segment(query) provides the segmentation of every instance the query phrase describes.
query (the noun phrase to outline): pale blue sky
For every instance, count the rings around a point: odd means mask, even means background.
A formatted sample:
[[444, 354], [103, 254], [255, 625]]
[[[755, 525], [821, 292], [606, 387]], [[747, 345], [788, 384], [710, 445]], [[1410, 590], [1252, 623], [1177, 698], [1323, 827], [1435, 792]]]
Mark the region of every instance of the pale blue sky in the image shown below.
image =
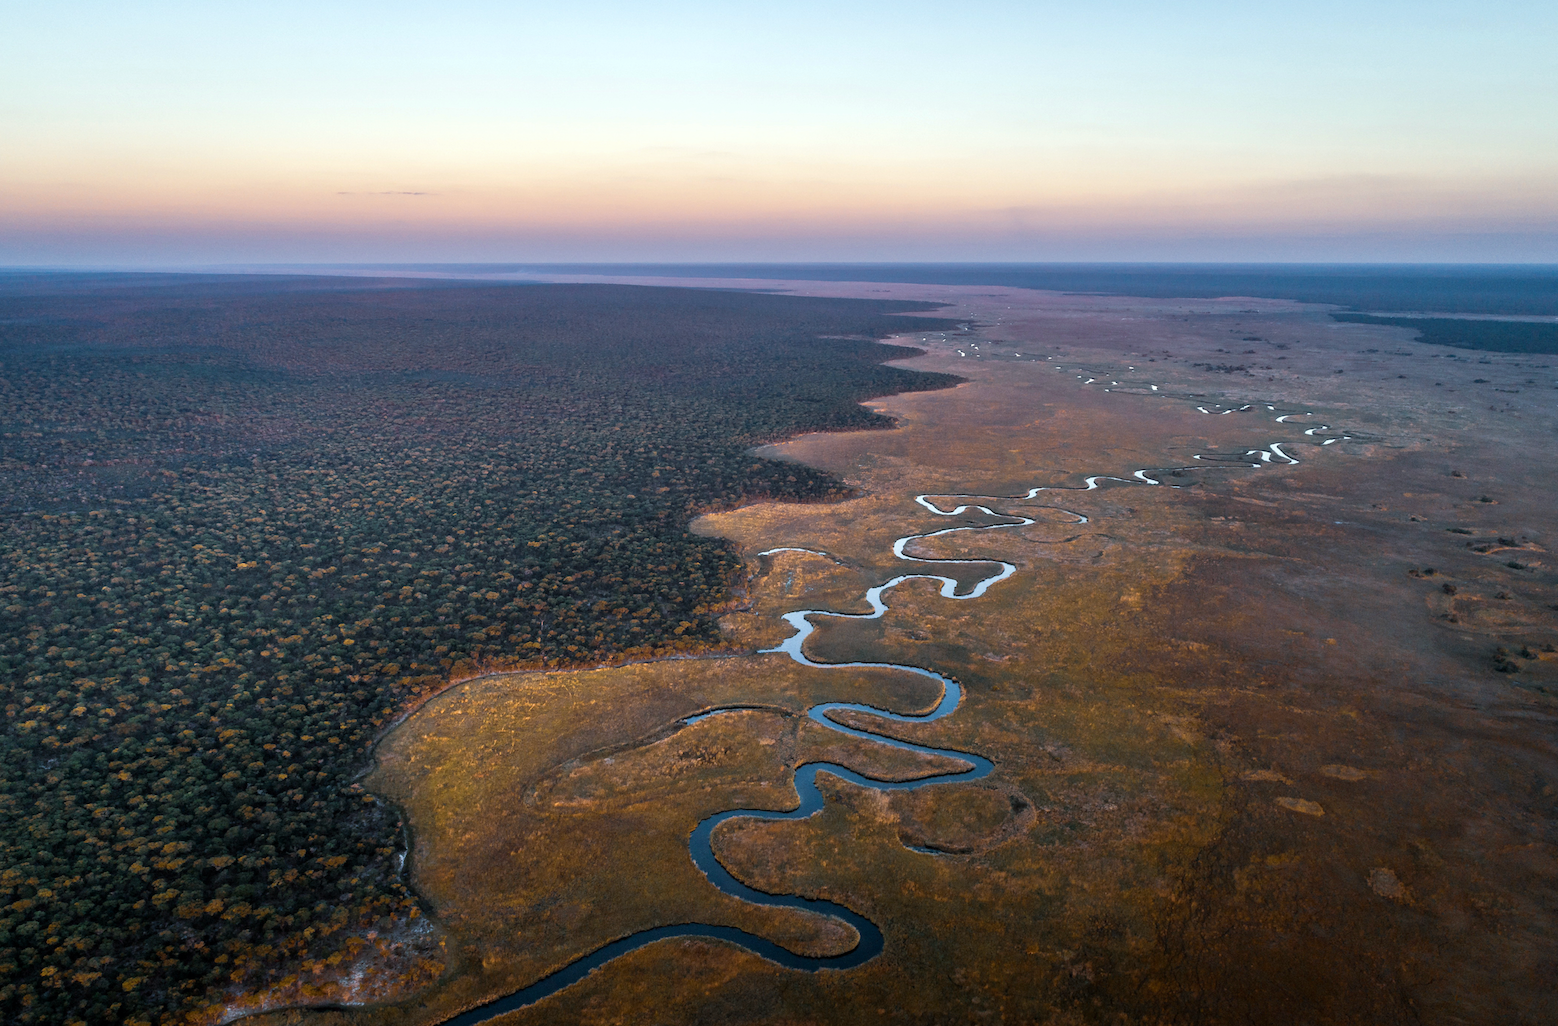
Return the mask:
[[1317, 3], [1288, 7], [1226, 3], [986, 3], [708, 4], [283, 3], [7, 4], [0, 44], [0, 263], [352, 259], [1558, 259], [1558, 4]]

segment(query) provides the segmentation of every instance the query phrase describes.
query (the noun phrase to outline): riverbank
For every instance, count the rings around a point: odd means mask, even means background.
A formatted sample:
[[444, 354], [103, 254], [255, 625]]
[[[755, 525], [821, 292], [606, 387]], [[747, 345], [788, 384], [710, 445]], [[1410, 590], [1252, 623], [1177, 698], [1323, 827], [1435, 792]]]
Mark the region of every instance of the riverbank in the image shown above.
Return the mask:
[[[946, 527], [957, 495], [1022, 496], [958, 513], [957, 525], [992, 526], [1013, 512], [1036, 522], [1017, 529], [961, 532], [915, 543], [903, 555], [1007, 560], [1017, 570], [976, 602], [947, 602], [935, 581], [902, 583], [879, 619], [823, 622], [805, 650], [816, 662], [873, 661], [932, 667], [964, 688], [957, 716], [892, 730], [915, 744], [978, 753], [994, 766], [989, 778], [893, 795], [819, 775], [822, 812], [802, 822], [732, 821], [712, 840], [721, 864], [750, 888], [840, 901], [883, 928], [883, 954], [850, 971], [799, 974], [718, 940], [668, 939], [629, 954], [508, 1021], [624, 1021], [646, 1007], [673, 1021], [855, 1021], [989, 1009], [1012, 1020], [1244, 1008], [1255, 1022], [1291, 1019], [1509, 1021], [1540, 1008], [1551, 850], [1524, 808], [1528, 781], [1550, 771], [1548, 662], [1518, 656], [1551, 635], [1550, 518], [1537, 454], [1550, 413], [1523, 392], [1490, 411], [1463, 401], [1488, 380], [1541, 373], [1505, 356], [1481, 366], [1375, 326], [1337, 326], [1318, 310], [1247, 300], [1183, 304], [1029, 295], [986, 289], [912, 296], [953, 302], [975, 337], [904, 336], [928, 352], [911, 365], [969, 377], [958, 389], [874, 400], [898, 431], [809, 436], [764, 451], [834, 472], [860, 495], [836, 506], [758, 505], [703, 518], [697, 529], [733, 539], [753, 558], [752, 612], [726, 618], [733, 643], [767, 649], [784, 641], [783, 614], [805, 607], [864, 613], [863, 592], [906, 571], [894, 541]], [[462, 973], [415, 1005], [336, 1014], [367, 1023], [429, 1022], [521, 986], [633, 930], [692, 921], [730, 925], [814, 956], [847, 950], [853, 939], [822, 918], [735, 902], [710, 885], [687, 855], [687, 832], [722, 808], [794, 808], [793, 767], [828, 760], [880, 779], [935, 771], [807, 720], [803, 710], [829, 700], [916, 711], [935, 703], [929, 682], [801, 666], [780, 654], [474, 682], [448, 693], [398, 730], [378, 788], [402, 801], [416, 826], [415, 872], [459, 950]], [[1140, 484], [1028, 496], [1034, 485], [1082, 485], [1091, 474], [1134, 479], [1141, 468], [1170, 468]], [[1526, 549], [1520, 570], [1472, 545], [1502, 536]], [[747, 703], [769, 706], [678, 726], [698, 710]], [[1031, 818], [1011, 831], [1013, 796], [1031, 803]], [[1477, 929], [1481, 909], [1498, 909], [1500, 931]], [[1492, 659], [1501, 645], [1520, 666], [1503, 674]]]

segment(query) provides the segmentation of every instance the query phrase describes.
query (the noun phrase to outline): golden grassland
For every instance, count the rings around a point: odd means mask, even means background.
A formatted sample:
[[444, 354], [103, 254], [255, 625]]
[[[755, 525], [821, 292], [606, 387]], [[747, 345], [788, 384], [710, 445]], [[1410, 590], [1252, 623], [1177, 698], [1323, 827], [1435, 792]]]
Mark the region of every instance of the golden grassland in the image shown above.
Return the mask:
[[[651, 664], [590, 672], [488, 678], [451, 692], [387, 742], [369, 787], [402, 804], [414, 828], [416, 882], [455, 944], [464, 972], [434, 999], [453, 1003], [518, 988], [579, 954], [632, 931], [671, 921], [725, 923], [760, 933], [803, 953], [833, 953], [853, 945], [852, 930], [801, 913], [752, 907], [716, 892], [687, 857], [687, 833], [706, 814], [733, 806], [793, 808], [788, 768], [804, 761], [834, 761], [884, 779], [904, 779], [950, 768], [923, 757], [869, 746], [825, 730], [797, 714], [816, 701], [848, 699], [909, 711], [928, 707], [936, 697], [926, 680], [888, 671], [813, 671], [775, 655]], [[970, 930], [992, 960], [1054, 906], [1092, 905], [1100, 888], [1131, 910], [1115, 943], [1145, 944], [1167, 872], [1203, 844], [1215, 820], [1219, 776], [1181, 729], [1135, 707], [1129, 678], [1100, 687], [1083, 668], [1095, 658], [1119, 655], [1115, 644], [1102, 653], [1067, 652], [1074, 673], [1051, 669], [1042, 687], [969, 662], [954, 669], [970, 691], [963, 710], [944, 724], [900, 725], [895, 734], [924, 743], [981, 751], [1001, 767], [984, 781], [891, 796], [835, 782], [827, 811], [803, 823], [731, 823], [715, 836], [717, 854], [743, 879], [760, 889], [842, 900], [881, 923], [895, 942], [882, 961], [879, 991], [905, 986], [971, 942], [954, 934]], [[729, 702], [768, 706], [675, 729], [677, 718]], [[1091, 855], [1057, 862], [1050, 849], [1084, 832]], [[758, 962], [751, 971], [793, 989], [787, 971]], [[907, 849], [905, 843], [970, 853], [933, 858]], [[1044, 941], [1057, 951], [1076, 946], [1063, 932]], [[921, 603], [902, 593], [906, 620]], [[819, 1008], [843, 998], [818, 992]], [[1012, 612], [1032, 612], [1019, 598]]]
[[[1331, 330], [1302, 309], [1206, 303], [1193, 322], [1162, 305], [1134, 309], [1128, 331], [1093, 308], [994, 320], [1001, 301], [960, 298], [959, 314], [985, 318], [985, 339], [1062, 345], [1047, 351], [1121, 377], [1150, 342], [1175, 352], [1151, 378], [1182, 398], [1100, 393], [1036, 361], [962, 359], [936, 345], [916, 366], [965, 374], [968, 385], [874, 403], [901, 421], [894, 433], [809, 436], [768, 451], [839, 474], [861, 497], [832, 506], [763, 504], [702, 518], [698, 531], [733, 539], [748, 555], [750, 608], [725, 617], [730, 644], [754, 652], [786, 636], [777, 615], [802, 606], [861, 612], [864, 589], [906, 571], [889, 549], [897, 536], [954, 525], [912, 504], [917, 492], [997, 492], [1188, 462], [1192, 453], [1289, 441], [1301, 466], [1201, 474], [1188, 489], [1125, 486], [993, 504], [1040, 520], [1030, 527], [935, 538], [912, 553], [1010, 559], [1020, 570], [978, 601], [946, 601], [925, 581], [899, 586], [879, 621], [824, 621], [807, 648], [814, 660], [871, 659], [931, 666], [963, 683], [959, 712], [936, 723], [890, 725], [896, 737], [984, 754], [997, 769], [978, 782], [887, 794], [823, 775], [824, 811], [802, 822], [730, 821], [712, 839], [719, 859], [751, 887], [843, 901], [883, 927], [884, 954], [850, 972], [796, 973], [717, 941], [670, 940], [631, 953], [504, 1023], [1211, 1022], [1538, 1022], [1551, 994], [1555, 795], [1546, 645], [1558, 637], [1553, 576], [1540, 561], [1552, 526], [1540, 479], [1517, 461], [1540, 422], [1490, 418], [1451, 422], [1403, 386], [1339, 383], [1331, 365], [1374, 366], [1354, 352], [1384, 329]], [[693, 921], [736, 925], [811, 955], [848, 949], [853, 932], [830, 919], [743, 904], [716, 891], [688, 859], [687, 834], [704, 815], [731, 807], [794, 808], [791, 767], [818, 758], [896, 780], [945, 768], [826, 732], [799, 714], [816, 701], [847, 700], [921, 711], [937, 699], [928, 681], [895, 672], [807, 669], [780, 655], [753, 654], [470, 680], [435, 700], [383, 741], [368, 787], [403, 809], [413, 837], [412, 878], [445, 934], [448, 974], [414, 1001], [350, 1011], [278, 1014], [273, 1020], [423, 1025], [518, 988], [615, 938], [654, 925]], [[1282, 331], [1310, 340], [1271, 381], [1207, 382], [1188, 364], [1213, 359], [1228, 336]], [[1302, 404], [1356, 430], [1356, 442], [1322, 449], [1267, 416], [1203, 416], [1182, 399], [1194, 395]], [[684, 716], [730, 703], [754, 708], [682, 726]], [[780, 545], [831, 553], [755, 555]], [[1499, 672], [1497, 646], [1519, 672]], [[1083, 526], [1047, 507], [1087, 514]]]

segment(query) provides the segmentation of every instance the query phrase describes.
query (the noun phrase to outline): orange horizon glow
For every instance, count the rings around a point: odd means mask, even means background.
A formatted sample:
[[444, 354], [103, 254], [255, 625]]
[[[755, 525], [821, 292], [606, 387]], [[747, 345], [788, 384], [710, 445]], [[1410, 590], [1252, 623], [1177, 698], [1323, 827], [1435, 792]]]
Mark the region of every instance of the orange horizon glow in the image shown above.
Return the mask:
[[600, 0], [569, 14], [460, 2], [434, 20], [409, 3], [364, 9], [352, 4], [267, 8], [267, 18], [166, 1], [133, 16], [110, 4], [65, 3], [65, 14], [30, 10], [1, 49], [0, 264], [342, 259], [1106, 259], [1181, 257], [1350, 258], [1558, 260], [1558, 128], [1542, 113], [1558, 95], [1558, 78], [1540, 62], [1540, 10], [1485, 12], [1468, 22], [1448, 3], [1363, 12], [1327, 2], [1300, 19], [1204, 0], [1172, 13], [1126, 0], [1091, 13], [984, 1], [959, 21], [928, 5], [808, 8], [766, 21], [691, 0], [649, 16]]

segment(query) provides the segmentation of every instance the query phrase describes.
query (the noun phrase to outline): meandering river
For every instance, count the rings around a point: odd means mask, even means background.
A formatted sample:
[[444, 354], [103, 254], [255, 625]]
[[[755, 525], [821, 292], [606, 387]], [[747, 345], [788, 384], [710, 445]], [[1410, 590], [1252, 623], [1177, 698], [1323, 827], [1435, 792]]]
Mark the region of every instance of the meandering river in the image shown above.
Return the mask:
[[[825, 728], [876, 745], [954, 760], [966, 767], [906, 781], [881, 780], [832, 762], [803, 763], [794, 773], [799, 806], [790, 811], [737, 808], [713, 814], [696, 825], [689, 839], [690, 858], [719, 890], [753, 904], [801, 909], [846, 921], [860, 937], [855, 947], [839, 955], [814, 957], [798, 955], [762, 937], [731, 927], [694, 923], [663, 926], [634, 933], [607, 944], [521, 990], [449, 1019], [449, 1026], [475, 1026], [561, 991], [601, 966], [629, 952], [666, 938], [695, 937], [726, 941], [786, 967], [804, 971], [851, 969], [881, 953], [885, 940], [877, 924], [840, 903], [791, 895], [776, 895], [755, 890], [733, 877], [712, 853], [712, 831], [732, 819], [801, 820], [821, 811], [824, 802], [816, 777], [823, 772], [875, 791], [906, 790], [980, 779], [995, 769], [990, 761], [976, 753], [924, 746], [888, 734], [892, 723], [930, 723], [955, 714], [963, 696], [958, 682], [930, 668], [885, 662], [820, 663], [805, 655], [806, 640], [817, 630], [816, 619], [876, 619], [889, 609], [883, 596], [901, 584], [915, 580], [937, 581], [941, 598], [957, 601], [975, 600], [1018, 571], [1015, 564], [995, 559], [945, 559], [915, 555], [908, 549], [919, 541], [964, 532], [1015, 530], [1035, 524], [1034, 518], [994, 508], [1001, 502], [1030, 502], [1045, 492], [1092, 491], [1106, 485], [1161, 486], [1166, 476], [1188, 472], [1298, 464], [1299, 460], [1283, 450], [1294, 442], [1276, 442], [1241, 452], [1196, 454], [1194, 466], [1139, 469], [1129, 477], [1087, 476], [1080, 485], [1032, 487], [1021, 495], [999, 496], [925, 493], [914, 501], [933, 515], [953, 518], [974, 511], [1006, 522], [959, 526], [903, 536], [892, 544], [893, 556], [908, 562], [944, 566], [987, 566], [995, 569], [962, 590], [956, 578], [934, 573], [906, 573], [865, 591], [866, 613], [844, 613], [822, 609], [801, 609], [782, 616], [795, 632], [780, 645], [763, 653], [780, 653], [805, 666], [825, 670], [883, 669], [918, 675], [939, 683], [942, 699], [928, 713], [908, 714], [853, 702], [827, 702], [808, 707], [805, 715]], [[881, 722], [880, 731], [847, 726], [831, 715], [846, 710], [872, 717]], [[686, 725], [747, 707], [733, 706], [708, 710], [681, 721]], [[782, 546], [759, 554], [765, 558], [791, 552], [825, 553]], [[1089, 522], [1083, 513], [1049, 506], [1080, 524]], [[1276, 418], [1278, 423], [1309, 414], [1289, 414]], [[1311, 439], [1327, 427], [1306, 429]]]

